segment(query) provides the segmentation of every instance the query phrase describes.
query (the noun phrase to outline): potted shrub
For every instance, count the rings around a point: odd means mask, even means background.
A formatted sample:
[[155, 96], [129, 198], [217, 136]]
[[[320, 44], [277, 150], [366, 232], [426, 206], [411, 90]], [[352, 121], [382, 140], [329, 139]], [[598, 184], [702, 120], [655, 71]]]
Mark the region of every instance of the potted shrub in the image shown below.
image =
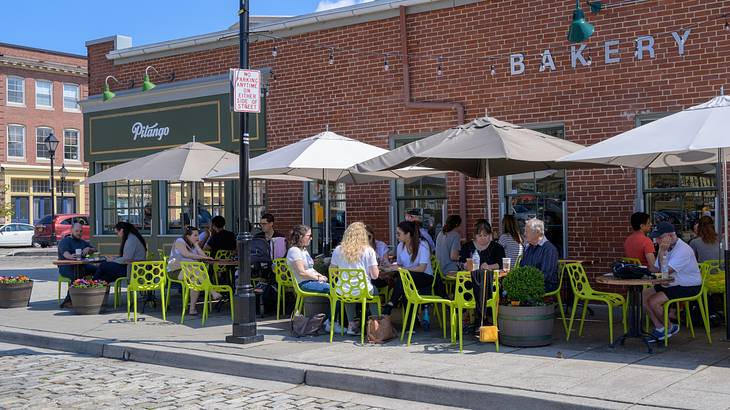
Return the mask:
[[513, 268], [503, 280], [502, 285], [506, 293], [503, 303], [499, 308], [498, 315], [498, 323], [501, 341], [504, 345], [519, 347], [531, 347], [548, 345], [552, 343], [552, 335], [554, 320], [554, 307], [552, 303], [546, 304], [544, 298], [544, 274], [536, 268], [529, 266]]
[[75, 314], [85, 315], [94, 314], [99, 314], [107, 294], [107, 282], [101, 280], [81, 279], [77, 279], [70, 284], [69, 291], [72, 305], [72, 309]]
[[0, 276], [0, 308], [15, 308], [28, 306], [32, 291], [33, 281], [28, 277], [24, 275], [19, 275], [17, 276]]

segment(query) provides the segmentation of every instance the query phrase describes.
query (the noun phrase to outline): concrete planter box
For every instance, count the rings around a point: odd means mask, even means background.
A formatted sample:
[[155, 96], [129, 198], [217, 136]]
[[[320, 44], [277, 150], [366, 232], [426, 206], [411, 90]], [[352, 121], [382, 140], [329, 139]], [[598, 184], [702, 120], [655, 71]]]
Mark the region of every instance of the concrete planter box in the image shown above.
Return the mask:
[[554, 303], [542, 306], [499, 306], [498, 317], [498, 322], [500, 338], [501, 343], [508, 346], [519, 347], [534, 347], [550, 345], [554, 339], [552, 335], [554, 320]]
[[27, 283], [13, 284], [0, 284], [0, 308], [14, 308], [27, 307], [32, 293], [33, 281]]
[[76, 288], [72, 287], [69, 289], [72, 305], [72, 309], [75, 314], [84, 315], [92, 315], [101, 313], [102, 306], [106, 298], [108, 287], [94, 288]]

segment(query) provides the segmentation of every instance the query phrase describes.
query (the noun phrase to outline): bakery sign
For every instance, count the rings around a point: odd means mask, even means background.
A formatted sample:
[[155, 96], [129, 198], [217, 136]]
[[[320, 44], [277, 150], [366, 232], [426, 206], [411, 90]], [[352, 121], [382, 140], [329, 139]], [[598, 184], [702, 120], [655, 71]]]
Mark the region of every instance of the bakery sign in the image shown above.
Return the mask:
[[[653, 36], [646, 35], [637, 37], [634, 42], [634, 59], [638, 60], [642, 60], [646, 58], [652, 59], [656, 58], [655, 39]], [[581, 44], [579, 45], [572, 45], [570, 49], [570, 59], [571, 67], [575, 69], [579, 66], [590, 66], [592, 63], [592, 58], [588, 56], [586, 50], [587, 44]], [[608, 40], [604, 42], [602, 49], [604, 62], [607, 65], [621, 63], [620, 50], [620, 40]], [[509, 55], [510, 75], [522, 75], [526, 70], [525, 54], [521, 53], [514, 53]], [[676, 49], [677, 54], [682, 57], [685, 53], [685, 47], [691, 32], [691, 28], [683, 31], [676, 31], [671, 33]], [[556, 70], [555, 60], [550, 49], [545, 49], [541, 56], [540, 72]]]

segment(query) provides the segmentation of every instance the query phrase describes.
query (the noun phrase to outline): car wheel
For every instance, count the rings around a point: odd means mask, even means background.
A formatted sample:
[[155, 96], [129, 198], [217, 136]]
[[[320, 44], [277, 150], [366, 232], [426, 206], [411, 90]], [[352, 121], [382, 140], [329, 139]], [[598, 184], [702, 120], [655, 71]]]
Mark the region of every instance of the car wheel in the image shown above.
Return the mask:
[[39, 243], [40, 247], [43, 248], [44, 248], [48, 247], [48, 243], [44, 242]]

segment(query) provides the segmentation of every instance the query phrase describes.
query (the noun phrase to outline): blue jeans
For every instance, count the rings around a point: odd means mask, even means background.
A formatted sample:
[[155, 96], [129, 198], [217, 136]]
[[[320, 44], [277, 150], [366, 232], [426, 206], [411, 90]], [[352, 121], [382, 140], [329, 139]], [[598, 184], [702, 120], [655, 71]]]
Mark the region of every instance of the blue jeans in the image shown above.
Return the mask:
[[114, 262], [107, 261], [100, 264], [94, 277], [94, 279], [99, 280], [103, 280], [108, 283], [113, 284], [118, 278], [127, 276], [127, 265]]
[[328, 294], [330, 291], [330, 287], [329, 283], [325, 282], [321, 282], [314, 280], [306, 280], [299, 283], [299, 286], [301, 290], [309, 292], [320, 293]]

